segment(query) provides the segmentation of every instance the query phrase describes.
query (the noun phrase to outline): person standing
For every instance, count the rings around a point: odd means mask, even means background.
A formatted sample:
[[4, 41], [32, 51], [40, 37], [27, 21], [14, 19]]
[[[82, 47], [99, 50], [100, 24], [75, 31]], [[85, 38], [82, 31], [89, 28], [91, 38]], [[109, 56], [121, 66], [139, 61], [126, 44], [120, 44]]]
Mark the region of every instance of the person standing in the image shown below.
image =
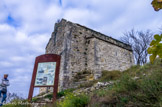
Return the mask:
[[1, 107], [6, 99], [7, 95], [7, 86], [11, 85], [9, 84], [8, 75], [8, 74], [4, 74], [4, 78], [0, 81], [0, 98], [2, 93], [2, 96], [3, 94], [2, 99], [0, 103], [0, 105]]

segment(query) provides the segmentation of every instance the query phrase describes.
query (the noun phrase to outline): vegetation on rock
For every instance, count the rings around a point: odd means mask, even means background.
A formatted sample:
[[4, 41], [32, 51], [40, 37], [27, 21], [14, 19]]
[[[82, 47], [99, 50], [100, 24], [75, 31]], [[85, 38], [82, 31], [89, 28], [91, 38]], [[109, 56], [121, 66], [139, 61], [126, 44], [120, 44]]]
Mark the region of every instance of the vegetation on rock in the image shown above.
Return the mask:
[[62, 102], [58, 102], [57, 104], [57, 107], [85, 107], [88, 103], [89, 101], [89, 97], [88, 96], [84, 94], [78, 95], [77, 96], [72, 93], [70, 93], [66, 95], [64, 100]]

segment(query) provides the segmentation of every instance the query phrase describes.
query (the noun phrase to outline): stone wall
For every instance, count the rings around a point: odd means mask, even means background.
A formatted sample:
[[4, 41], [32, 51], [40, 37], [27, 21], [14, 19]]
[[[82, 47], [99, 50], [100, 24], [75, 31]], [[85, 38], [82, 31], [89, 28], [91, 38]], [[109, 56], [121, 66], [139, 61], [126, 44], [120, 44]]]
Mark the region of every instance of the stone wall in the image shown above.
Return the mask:
[[90, 39], [90, 43], [88, 49], [88, 62], [87, 60], [88, 65], [87, 69], [90, 69], [94, 71], [95, 77], [96, 78], [97, 78], [101, 75], [101, 71], [106, 70], [110, 70], [108, 71], [114, 70], [118, 70], [122, 71], [127, 69], [131, 66], [132, 66], [134, 62], [133, 57], [133, 56], [132, 52], [126, 49], [116, 46], [112, 44], [108, 44], [107, 42], [94, 38], [92, 39]]
[[62, 19], [61, 21], [55, 24], [54, 32], [52, 34], [48, 44], [47, 45], [46, 50], [46, 54], [51, 53], [61, 55], [61, 63], [59, 79], [59, 88], [60, 90], [68, 88], [72, 88], [71, 87], [73, 83], [73, 77], [77, 74], [75, 73], [80, 72], [86, 69], [91, 70], [92, 70], [96, 78], [101, 75], [101, 71], [104, 70], [120, 70], [120, 71], [124, 70], [128, 68], [134, 64], [133, 56], [131, 47], [128, 45], [121, 42], [110, 37], [83, 26], [78, 24], [73, 23]]

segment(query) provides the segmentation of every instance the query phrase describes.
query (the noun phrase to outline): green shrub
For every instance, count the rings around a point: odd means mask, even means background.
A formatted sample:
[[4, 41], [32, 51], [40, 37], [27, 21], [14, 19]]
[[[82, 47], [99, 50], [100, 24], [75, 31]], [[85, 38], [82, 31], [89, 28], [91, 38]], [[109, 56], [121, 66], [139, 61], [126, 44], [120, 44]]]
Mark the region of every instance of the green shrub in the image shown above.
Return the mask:
[[[96, 104], [92, 102], [97, 102], [98, 106], [99, 107], [162, 107], [162, 60], [160, 59], [156, 59], [154, 63], [155, 64], [152, 64], [148, 63], [142, 66], [134, 66], [127, 70], [123, 72], [122, 72], [117, 81], [114, 81], [114, 83], [112, 86], [112, 88], [101, 89], [94, 92], [91, 98], [89, 105], [91, 107], [91, 105]], [[105, 71], [105, 73], [103, 73], [103, 77], [100, 78], [100, 80], [105, 81], [110, 81], [109, 76], [104, 76], [109, 74]], [[135, 76], [140, 78], [136, 79], [133, 79]]]
[[100, 97], [104, 97], [107, 93], [107, 91], [103, 89], [98, 90], [96, 91], [96, 95]]
[[128, 104], [128, 105], [137, 106], [153, 106], [157, 107], [161, 105], [162, 99], [162, 93], [161, 95], [162, 89], [162, 70], [154, 70], [154, 71], [149, 74], [151, 75], [144, 76], [138, 81], [131, 79], [131, 76], [127, 75], [122, 76], [122, 77], [119, 82], [115, 84], [116, 96], [118, 97], [119, 103], [118, 101], [117, 105], [124, 106]]
[[88, 104], [89, 100], [88, 96], [83, 94], [75, 96], [74, 94], [70, 93], [66, 96], [65, 95], [65, 99], [61, 102], [60, 102], [56, 105], [59, 107], [84, 107]]
[[53, 98], [53, 93], [51, 93], [47, 95], [44, 97], [47, 98], [50, 100]]
[[79, 88], [83, 88], [84, 87], [85, 88], [93, 86], [97, 81], [95, 80], [91, 81], [89, 81], [83, 84], [81, 84], [77, 87]]
[[[90, 104], [89, 103], [88, 107], [102, 107], [100, 106], [100, 103], [96, 102], [94, 102]], [[104, 107], [106, 106], [101, 106]]]
[[63, 90], [57, 93], [57, 98], [59, 98], [68, 94], [69, 93], [74, 91], [75, 89], [72, 88], [70, 89]]
[[124, 74], [126, 75], [124, 75], [120, 78], [119, 82], [115, 84], [115, 87], [116, 91], [120, 91], [118, 92], [122, 91], [120, 92], [127, 91], [133, 91], [138, 89], [138, 86], [137, 81], [132, 79], [131, 76]]
[[30, 105], [17, 104], [6, 104], [8, 105], [3, 105], [3, 107], [30, 107]]
[[120, 97], [120, 105], [123, 106], [128, 103], [129, 99], [128, 97]]
[[149, 63], [145, 64], [141, 66], [139, 65], [135, 65], [128, 69], [123, 72], [123, 75], [127, 74], [133, 77], [138, 76], [136, 77], [140, 77], [144, 75], [145, 74], [146, 75], [150, 74], [155, 71], [158, 70], [162, 69], [162, 59], [158, 58], [154, 61], [154, 63], [153, 64]]
[[41, 98], [34, 98], [33, 96], [32, 101], [32, 102], [36, 102]]
[[[66, 94], [71, 92], [75, 89], [70, 88], [72, 89], [69, 89], [63, 90], [57, 93], [57, 98], [61, 98], [61, 97], [66, 95]], [[51, 100], [53, 97], [53, 93], [51, 93], [45, 96], [45, 98], [47, 98]]]
[[126, 75], [124, 74], [129, 75], [133, 77], [141, 74], [140, 65], [135, 65], [133, 66], [128, 69], [124, 71], [123, 70], [123, 75]]
[[156, 58], [153, 64], [154, 65], [162, 65], [162, 59], [160, 58]]
[[119, 71], [108, 71], [104, 70], [103, 72], [102, 70], [102, 75], [100, 79], [99, 80], [99, 81], [104, 82], [112, 80], [120, 79], [118, 78], [121, 76], [121, 72]]
[[[157, 70], [159, 71], [155, 71], [150, 74], [153, 74], [148, 76], [144, 78], [143, 77], [143, 81], [141, 81], [140, 85], [140, 89], [141, 93], [146, 100], [144, 101], [150, 104], [154, 104], [158, 102], [160, 102], [162, 95], [162, 70]], [[137, 96], [140, 101], [142, 97]]]

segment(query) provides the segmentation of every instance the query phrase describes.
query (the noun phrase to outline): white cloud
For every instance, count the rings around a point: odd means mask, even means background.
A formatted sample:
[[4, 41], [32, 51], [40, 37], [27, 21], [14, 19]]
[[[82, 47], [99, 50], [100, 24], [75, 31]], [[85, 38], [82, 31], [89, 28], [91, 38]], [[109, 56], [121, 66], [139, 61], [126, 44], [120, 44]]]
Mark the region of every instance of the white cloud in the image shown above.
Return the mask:
[[1, 60], [0, 65], [4, 67], [9, 67], [13, 66], [13, 64], [7, 61], [2, 61]]
[[1, 1], [0, 6], [0, 23], [1, 23], [6, 20], [6, 19], [8, 15], [7, 9], [5, 5], [4, 6], [4, 1]]
[[20, 61], [25, 61], [26, 59], [26, 58], [19, 56], [13, 56], [12, 58], [11, 56], [11, 61], [17, 62]]
[[7, 24], [0, 24], [0, 34], [1, 34], [0, 36], [5, 36], [3, 35], [2, 34], [6, 33], [4, 34], [8, 33], [12, 33], [15, 32], [15, 28], [12, 27]]
[[64, 18], [76, 23], [82, 23], [84, 25], [91, 23], [89, 22], [94, 22], [100, 20], [100, 16], [95, 13], [95, 12], [91, 10], [84, 9], [74, 8], [76, 9], [71, 8], [69, 9], [67, 9], [64, 15]]

